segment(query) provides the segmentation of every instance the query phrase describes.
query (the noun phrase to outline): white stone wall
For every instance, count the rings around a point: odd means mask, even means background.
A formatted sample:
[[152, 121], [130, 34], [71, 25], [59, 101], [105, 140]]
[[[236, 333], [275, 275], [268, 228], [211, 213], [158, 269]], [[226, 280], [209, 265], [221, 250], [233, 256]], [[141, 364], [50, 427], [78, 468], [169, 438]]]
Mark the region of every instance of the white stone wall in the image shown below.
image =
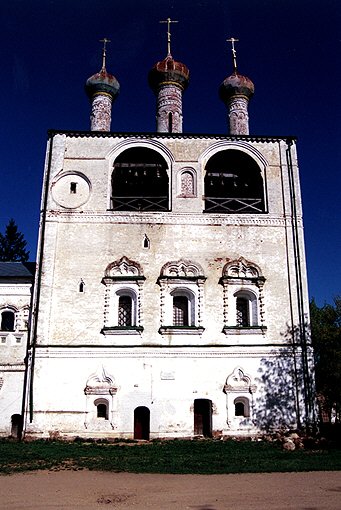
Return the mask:
[[[42, 252], [42, 276], [39, 297], [33, 400], [34, 414], [28, 432], [45, 435], [54, 430], [64, 433], [132, 436], [134, 408], [140, 406], [149, 407], [151, 414], [150, 430], [152, 436], [193, 436], [193, 403], [195, 398], [210, 399], [213, 405], [212, 430], [224, 433], [250, 433], [257, 428], [251, 417], [247, 420], [235, 417], [232, 411], [239, 387], [224, 393], [225, 380], [239, 367], [254, 389], [246, 395], [258, 417], [263, 411], [261, 401], [265, 393], [259, 370], [275, 368], [269, 361], [287, 345], [291, 316], [295, 324], [299, 321], [293, 243], [293, 223], [287, 163], [287, 143], [283, 140], [259, 140], [193, 137], [176, 138], [161, 136], [136, 138], [56, 135], [53, 140], [51, 166], [46, 168], [47, 209], [44, 236], [41, 230]], [[204, 214], [204, 167], [209, 158], [218, 151], [230, 148], [244, 151], [258, 163], [266, 188], [267, 214]], [[150, 147], [162, 154], [168, 165], [170, 186], [171, 212], [110, 212], [110, 178], [115, 157], [130, 146]], [[162, 316], [167, 316], [167, 299], [162, 300], [158, 280], [161, 269], [167, 262], [188, 260], [202, 268], [205, 280], [200, 291], [200, 332], [159, 331]], [[102, 282], [107, 266], [123, 257], [135, 262], [142, 268], [144, 280], [141, 284], [142, 331], [102, 333], [105, 322], [106, 288]], [[243, 330], [225, 328], [224, 318], [231, 318], [232, 294], [225, 294], [220, 281], [225, 263], [242, 258], [260, 268], [265, 281], [262, 287], [262, 328]], [[108, 396], [109, 420], [95, 418], [95, 394], [84, 394], [87, 379], [103, 367], [115, 383], [116, 393]], [[308, 315], [308, 307], [301, 211], [296, 153], [292, 147], [293, 179], [296, 189], [297, 230], [301, 254], [304, 309]], [[195, 192], [189, 197], [181, 196], [181, 169], [191, 169]], [[79, 194], [70, 193], [70, 183], [76, 183]], [[146, 235], [150, 242], [149, 248], [143, 248]], [[79, 291], [80, 281], [84, 284], [83, 292]]]

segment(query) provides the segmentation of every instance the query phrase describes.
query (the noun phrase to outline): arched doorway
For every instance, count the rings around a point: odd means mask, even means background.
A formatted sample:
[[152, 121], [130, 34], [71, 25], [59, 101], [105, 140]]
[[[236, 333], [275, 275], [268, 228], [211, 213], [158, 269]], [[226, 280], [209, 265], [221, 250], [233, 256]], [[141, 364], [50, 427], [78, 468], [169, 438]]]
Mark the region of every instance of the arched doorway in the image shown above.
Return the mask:
[[134, 411], [134, 439], [140, 439], [149, 440], [150, 428], [150, 411], [147, 407], [139, 406]]
[[19, 439], [21, 438], [22, 430], [22, 416], [19, 414], [15, 414], [11, 416], [11, 436]]
[[212, 401], [208, 399], [194, 399], [194, 435], [202, 435], [205, 437], [212, 437]]

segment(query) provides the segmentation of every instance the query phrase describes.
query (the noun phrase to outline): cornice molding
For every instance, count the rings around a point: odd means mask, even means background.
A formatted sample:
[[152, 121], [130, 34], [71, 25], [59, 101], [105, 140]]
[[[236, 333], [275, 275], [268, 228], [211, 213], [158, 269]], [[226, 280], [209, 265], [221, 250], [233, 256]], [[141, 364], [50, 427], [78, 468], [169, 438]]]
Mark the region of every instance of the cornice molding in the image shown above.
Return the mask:
[[[210, 214], [188, 214], [167, 212], [163, 213], [125, 213], [119, 214], [105, 211], [101, 212], [87, 211], [76, 212], [72, 211], [51, 210], [46, 213], [48, 221], [53, 222], [72, 221], [76, 223], [89, 223], [132, 224], [151, 224], [202, 225], [223, 226], [227, 225], [238, 226], [291, 226], [291, 217], [263, 215], [236, 215], [228, 214], [224, 215]], [[301, 217], [298, 217], [298, 225], [301, 226], [302, 222]]]
[[151, 346], [147, 347], [132, 347], [94, 348], [84, 347], [76, 348], [45, 347], [37, 347], [36, 352], [36, 359], [68, 359], [72, 358], [85, 359], [117, 359], [128, 358], [135, 359], [190, 358], [200, 359], [211, 358], [222, 358], [227, 360], [232, 357], [254, 358], [265, 357], [269, 358], [276, 356], [289, 346], [286, 345], [254, 346], [248, 345], [244, 347], [238, 346], [203, 347], [199, 348], [195, 347], [188, 347], [160, 348]]

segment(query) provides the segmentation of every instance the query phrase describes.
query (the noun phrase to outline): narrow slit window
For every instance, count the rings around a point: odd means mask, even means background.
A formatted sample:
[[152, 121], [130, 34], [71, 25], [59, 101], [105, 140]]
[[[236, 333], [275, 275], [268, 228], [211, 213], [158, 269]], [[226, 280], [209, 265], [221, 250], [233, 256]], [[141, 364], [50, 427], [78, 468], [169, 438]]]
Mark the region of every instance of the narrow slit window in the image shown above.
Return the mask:
[[70, 185], [70, 194], [76, 194], [77, 192], [77, 183], [75, 182], [71, 182]]
[[147, 235], [145, 235], [144, 238], [143, 243], [143, 247], [147, 249], [151, 248], [150, 247], [150, 241]]
[[171, 112], [168, 115], [169, 132], [170, 133], [174, 132], [173, 131], [173, 116]]
[[80, 293], [84, 293], [85, 289], [85, 284], [83, 280], [81, 280], [79, 284], [79, 291]]

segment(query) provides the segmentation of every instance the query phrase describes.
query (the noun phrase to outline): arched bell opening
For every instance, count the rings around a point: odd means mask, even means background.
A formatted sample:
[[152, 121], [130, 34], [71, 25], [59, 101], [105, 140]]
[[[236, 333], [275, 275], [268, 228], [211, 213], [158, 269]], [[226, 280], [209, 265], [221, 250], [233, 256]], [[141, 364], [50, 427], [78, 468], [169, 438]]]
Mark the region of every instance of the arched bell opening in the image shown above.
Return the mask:
[[125, 150], [117, 157], [114, 163], [112, 178], [111, 209], [117, 211], [165, 211], [169, 210], [169, 180], [167, 170], [167, 164], [163, 157], [156, 151], [145, 147], [136, 147]]
[[221, 151], [212, 156], [208, 161], [205, 168], [205, 212], [210, 213], [236, 213], [240, 214], [249, 213], [265, 213], [264, 185], [260, 168], [254, 159], [247, 154], [241, 151], [230, 149]]

